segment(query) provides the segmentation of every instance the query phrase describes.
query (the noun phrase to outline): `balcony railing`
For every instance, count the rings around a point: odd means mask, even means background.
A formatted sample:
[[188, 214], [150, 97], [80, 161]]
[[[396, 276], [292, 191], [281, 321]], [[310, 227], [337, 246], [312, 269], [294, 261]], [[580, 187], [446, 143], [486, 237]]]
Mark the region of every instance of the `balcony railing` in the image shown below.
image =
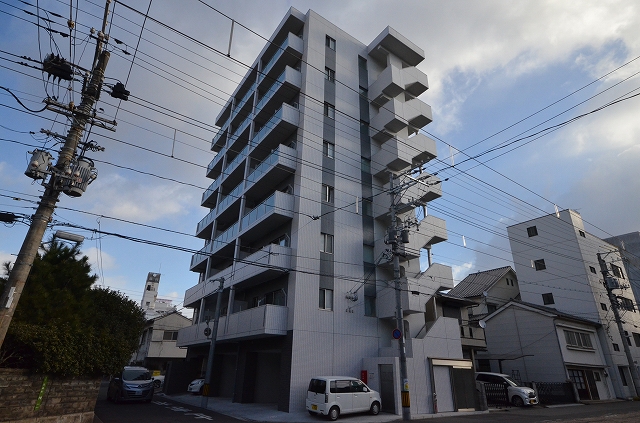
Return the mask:
[[[214, 221], [216, 214], [216, 209], [213, 209], [197, 224], [196, 235], [197, 236], [208, 226]], [[208, 236], [205, 238], [209, 238]]]
[[[288, 34], [288, 35], [280, 45], [277, 50], [269, 61], [266, 65], [262, 67], [262, 70], [259, 79], [262, 80], [276, 62], [283, 54], [287, 48], [290, 46], [291, 41], [296, 39], [291, 37], [299, 38], [301, 41], [302, 37], [298, 37], [292, 34]], [[297, 46], [291, 45], [293, 47], [297, 49], [302, 46]]]
[[257, 83], [254, 83], [248, 90], [240, 101], [236, 106], [233, 111], [232, 115], [233, 115], [232, 119], [233, 119], [246, 103], [247, 101], [251, 96], [254, 92], [257, 85]]
[[296, 156], [295, 154], [295, 150], [289, 147], [281, 145], [275, 150], [255, 168], [251, 170], [247, 178], [247, 185], [251, 184], [261, 178], [267, 171], [271, 167], [277, 163], [282, 157], [292, 159], [290, 160], [295, 160]]
[[242, 182], [236, 186], [231, 192], [222, 198], [219, 204], [216, 209], [219, 213], [224, 210], [232, 203], [236, 200], [240, 198], [242, 192], [244, 187], [244, 185]]
[[209, 197], [216, 191], [220, 183], [219, 177], [218, 179], [214, 180], [210, 185], [205, 191], [202, 196], [201, 203], [202, 207], [206, 204], [215, 204], [215, 200], [211, 201], [209, 201]]

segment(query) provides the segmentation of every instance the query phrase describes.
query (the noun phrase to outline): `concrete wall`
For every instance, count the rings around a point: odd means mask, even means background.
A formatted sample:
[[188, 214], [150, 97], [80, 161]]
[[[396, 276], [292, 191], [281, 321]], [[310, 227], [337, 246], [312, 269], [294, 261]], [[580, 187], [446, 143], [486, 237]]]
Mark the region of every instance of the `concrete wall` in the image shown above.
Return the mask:
[[[94, 411], [100, 385], [100, 379], [84, 379], [80, 378], [64, 379], [48, 376], [45, 384], [45, 375], [35, 375], [26, 370], [18, 369], [0, 369], [0, 421], [5, 422], [19, 421], [20, 423], [35, 422], [52, 422], [63, 421], [71, 423], [93, 423]], [[35, 410], [40, 394], [42, 394], [39, 408]]]

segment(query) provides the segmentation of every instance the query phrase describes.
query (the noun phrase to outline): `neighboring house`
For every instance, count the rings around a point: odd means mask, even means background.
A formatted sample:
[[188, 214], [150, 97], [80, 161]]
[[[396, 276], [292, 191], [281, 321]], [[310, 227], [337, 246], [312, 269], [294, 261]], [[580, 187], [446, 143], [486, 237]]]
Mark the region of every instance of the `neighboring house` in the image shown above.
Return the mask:
[[182, 360], [186, 357], [187, 351], [176, 346], [176, 342], [179, 330], [192, 324], [190, 319], [182, 315], [176, 311], [172, 311], [148, 320], [142, 333], [140, 347], [134, 355], [133, 362], [146, 367], [151, 370], [158, 370], [162, 372], [166, 370], [168, 362], [177, 359]]
[[[619, 251], [623, 258], [624, 268], [628, 276], [628, 280], [637, 302], [640, 297], [640, 232], [634, 232], [603, 239], [608, 243], [618, 247]], [[634, 341], [637, 346], [640, 346], [640, 328], [636, 328], [637, 330], [633, 332]]]
[[485, 362], [477, 362], [475, 358], [476, 352], [486, 350], [487, 344], [485, 339], [482, 319], [510, 300], [515, 299], [521, 299], [516, 274], [510, 266], [498, 268], [470, 274], [455, 286], [448, 294], [464, 298], [473, 302], [473, 305], [467, 307], [462, 311], [460, 331], [464, 358], [469, 359], [473, 361], [477, 371], [489, 371]]
[[[308, 381], [316, 375], [344, 375], [362, 377], [382, 395], [383, 410], [401, 414], [398, 342], [391, 337], [395, 327], [395, 294], [389, 246], [384, 242], [390, 223], [389, 174], [418, 170], [437, 155], [435, 141], [418, 131], [432, 120], [430, 107], [416, 97], [428, 90], [427, 76], [415, 67], [425, 58], [423, 50], [389, 26], [367, 46], [314, 12], [302, 13], [291, 7], [215, 120], [220, 129], [211, 144], [215, 155], [205, 173], [212, 181], [200, 202], [209, 212], [197, 225], [196, 234], [205, 245], [192, 259], [190, 269], [199, 274], [199, 283], [186, 291], [183, 305], [194, 310], [193, 325], [179, 331], [177, 346], [188, 347], [187, 363], [201, 362], [200, 370], [205, 370], [210, 342], [203, 332], [215, 315], [216, 297], [223, 296], [217, 337], [212, 392], [240, 403], [275, 403], [281, 411], [304, 410]], [[418, 231], [413, 230], [399, 257], [403, 277], [401, 289], [412, 414], [434, 414], [436, 394], [438, 412], [474, 408], [474, 397], [453, 397], [464, 387], [475, 393], [471, 362], [463, 359], [457, 317], [448, 317], [450, 307], [438, 302], [436, 292], [453, 288], [451, 267], [434, 264], [421, 273], [419, 251], [448, 239], [444, 220], [426, 215]], [[425, 173], [411, 175], [422, 180], [397, 197], [398, 222], [415, 218], [414, 207], [442, 196], [439, 178]], [[446, 301], [466, 303], [463, 298]]]
[[[600, 339], [609, 377], [611, 378], [616, 398], [625, 398], [635, 395], [628, 359], [624, 350], [626, 344], [630, 350], [635, 367], [640, 359], [640, 335], [635, 335], [639, 332], [640, 318], [637, 302], [631, 289], [621, 255], [616, 247], [585, 231], [582, 219], [578, 211], [564, 210], [554, 214], [548, 215], [511, 226], [507, 230], [519, 283], [522, 301], [552, 307], [561, 312], [587, 319], [603, 325]], [[597, 253], [601, 253], [608, 271], [619, 286], [612, 291], [616, 298], [612, 305], [605, 288]], [[612, 307], [617, 307], [620, 313], [624, 332], [622, 337], [614, 320]]]
[[489, 361], [491, 365], [489, 371], [507, 374], [518, 380], [525, 382], [564, 382], [568, 379], [575, 383], [580, 399], [584, 400], [599, 399], [611, 399], [616, 397], [601, 340], [607, 337], [601, 324], [560, 312], [553, 308], [517, 301], [510, 301], [484, 319], [486, 323], [485, 333], [488, 349], [488, 353], [479, 353], [478, 358]]

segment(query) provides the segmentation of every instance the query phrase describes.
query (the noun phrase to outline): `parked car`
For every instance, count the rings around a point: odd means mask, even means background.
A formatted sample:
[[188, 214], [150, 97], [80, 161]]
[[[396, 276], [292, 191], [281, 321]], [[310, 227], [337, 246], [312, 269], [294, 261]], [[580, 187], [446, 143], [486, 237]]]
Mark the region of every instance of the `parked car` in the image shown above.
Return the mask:
[[203, 389], [205, 381], [203, 378], [199, 378], [194, 380], [188, 385], [187, 391], [196, 394], [202, 394]]
[[369, 411], [372, 415], [376, 415], [380, 412], [381, 402], [379, 393], [371, 389], [363, 382], [357, 378], [338, 376], [318, 376], [311, 379], [307, 393], [306, 408], [311, 415], [317, 415], [319, 414], [327, 416], [332, 420], [336, 420], [340, 414], [363, 412]]
[[107, 393], [107, 399], [117, 403], [123, 401], [144, 401], [149, 402], [152, 400], [154, 392], [153, 385], [153, 381], [149, 370], [143, 367], [127, 366], [118, 374], [113, 376], [110, 381]]
[[539, 403], [536, 393], [533, 389], [522, 385], [506, 374], [485, 372], [477, 372], [475, 380], [488, 383], [499, 384], [506, 386], [507, 390], [508, 400], [515, 406], [534, 405]]
[[153, 376], [153, 384], [154, 388], [160, 388], [163, 386], [165, 377], [164, 375], [155, 375], [157, 376]]

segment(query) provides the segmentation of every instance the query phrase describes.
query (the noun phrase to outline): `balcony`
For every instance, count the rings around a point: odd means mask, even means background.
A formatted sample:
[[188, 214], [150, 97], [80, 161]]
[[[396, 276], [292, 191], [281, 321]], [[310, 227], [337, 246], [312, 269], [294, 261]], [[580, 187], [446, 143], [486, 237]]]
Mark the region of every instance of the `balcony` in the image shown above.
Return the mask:
[[272, 231], [275, 228], [293, 219], [294, 213], [294, 196], [280, 191], [276, 191], [269, 197], [243, 216], [240, 222], [240, 234], [243, 239], [243, 243], [249, 243], [254, 240], [256, 240]]
[[[401, 278], [402, 288], [400, 292], [401, 302], [404, 316], [415, 313], [425, 312], [426, 297], [418, 292], [424, 293], [424, 287], [413, 278]], [[376, 313], [378, 318], [391, 318], [395, 317], [396, 308], [395, 293], [392, 291], [392, 299], [387, 295], [382, 295], [376, 298]]]
[[222, 170], [222, 165], [225, 154], [219, 152], [212, 160], [207, 167], [206, 177], [213, 179], [218, 179], [219, 176]]
[[216, 215], [216, 209], [212, 209], [197, 225], [196, 233], [196, 237], [204, 239], [210, 239], [212, 230]]
[[294, 149], [281, 144], [264, 160], [254, 169], [250, 173], [247, 178], [247, 196], [255, 195], [259, 192], [264, 192], [275, 189], [276, 185], [295, 172], [297, 165], [297, 151]]
[[206, 282], [198, 284], [188, 289], [185, 293], [184, 302], [185, 306], [195, 306], [200, 299], [214, 293], [219, 285], [210, 281], [221, 277], [225, 277], [225, 286], [241, 285], [266, 282], [288, 271], [291, 267], [292, 255], [292, 248], [274, 244], [270, 244], [242, 259], [237, 261], [237, 263], [210, 276]]
[[430, 106], [421, 100], [416, 98], [414, 98], [405, 102], [403, 106], [403, 116], [412, 127], [418, 129], [423, 127], [432, 122], [432, 111]]
[[[267, 305], [261, 306], [234, 313], [229, 316], [224, 316], [220, 317], [217, 335], [217, 341], [234, 340], [244, 340], [286, 335], [287, 331], [288, 314], [288, 310], [287, 306]], [[177, 347], [185, 347], [197, 345], [205, 345], [211, 342], [204, 334], [204, 330], [207, 326], [205, 322], [178, 330]]]
[[206, 265], [209, 255], [207, 252], [210, 242], [197, 253], [192, 256], [190, 266], [190, 270], [194, 272], [204, 272], [206, 269]]
[[286, 68], [269, 88], [259, 101], [256, 107], [256, 119], [261, 119], [267, 116], [274, 111], [275, 107], [287, 102], [291, 101], [300, 90], [302, 77], [301, 72], [286, 65]]
[[421, 134], [419, 134], [407, 139], [398, 139], [394, 138], [389, 140], [382, 145], [380, 150], [372, 156], [372, 172], [374, 176], [380, 177], [389, 170], [396, 171], [402, 171], [411, 166], [416, 167], [436, 157], [437, 153], [436, 148], [436, 144], [434, 140]]
[[220, 180], [216, 179], [211, 183], [207, 189], [203, 192], [201, 200], [201, 206], [211, 208], [215, 206], [217, 199], [217, 195], [213, 195], [217, 192], [217, 189], [220, 184]]
[[378, 112], [371, 120], [370, 124], [372, 138], [380, 142], [390, 138], [389, 134], [395, 134], [406, 127], [410, 126], [411, 132], [415, 132], [432, 121], [432, 116], [431, 107], [422, 101], [416, 98], [403, 102], [396, 98], [394, 98], [381, 107]]
[[[395, 199], [397, 207], [395, 211], [399, 214], [406, 213], [416, 208], [418, 203], [426, 203], [442, 196], [442, 188], [440, 179], [425, 172], [413, 177], [420, 180], [402, 191]], [[391, 200], [389, 194], [375, 197], [374, 206], [374, 217], [385, 221], [390, 220], [390, 202]], [[389, 190], [389, 184], [385, 184], [384, 189]], [[411, 182], [407, 178], [406, 182]]]
[[260, 88], [265, 88], [284, 70], [286, 66], [294, 67], [302, 57], [304, 46], [303, 39], [291, 33], [289, 33], [272, 57], [262, 68], [258, 78], [258, 83]]
[[[411, 231], [409, 238], [409, 243], [405, 244], [399, 244], [400, 260], [401, 262], [418, 259], [420, 258], [421, 249], [439, 242], [447, 240], [446, 221], [432, 216], [428, 216], [420, 222], [419, 231]], [[378, 254], [388, 248], [383, 239], [378, 239], [375, 244], [375, 251]]]
[[414, 67], [400, 68], [393, 65], [389, 65], [379, 74], [378, 79], [369, 86], [368, 94], [370, 102], [377, 107], [383, 106], [390, 100], [404, 92], [409, 93], [412, 97], [417, 97], [428, 89], [428, 80], [427, 75]]
[[252, 149], [260, 148], [268, 151], [287, 139], [299, 126], [300, 114], [298, 108], [288, 104], [283, 104], [281, 108], [277, 110], [267, 123], [261, 127], [254, 136], [251, 142]]
[[227, 132], [228, 127], [226, 126], [219, 129], [212, 141], [211, 148], [211, 150], [215, 152], [219, 152], [226, 145], [228, 130]]
[[255, 92], [255, 89], [257, 85], [255, 82], [248, 90], [243, 97], [237, 104], [233, 110], [231, 121], [233, 125], [234, 124], [241, 119], [249, 115], [252, 109], [253, 104], [249, 100]]
[[423, 50], [392, 28], [387, 26], [367, 47], [368, 55], [382, 63], [386, 63], [388, 54], [391, 53], [402, 61], [410, 66], [415, 66], [421, 62], [425, 58]]

